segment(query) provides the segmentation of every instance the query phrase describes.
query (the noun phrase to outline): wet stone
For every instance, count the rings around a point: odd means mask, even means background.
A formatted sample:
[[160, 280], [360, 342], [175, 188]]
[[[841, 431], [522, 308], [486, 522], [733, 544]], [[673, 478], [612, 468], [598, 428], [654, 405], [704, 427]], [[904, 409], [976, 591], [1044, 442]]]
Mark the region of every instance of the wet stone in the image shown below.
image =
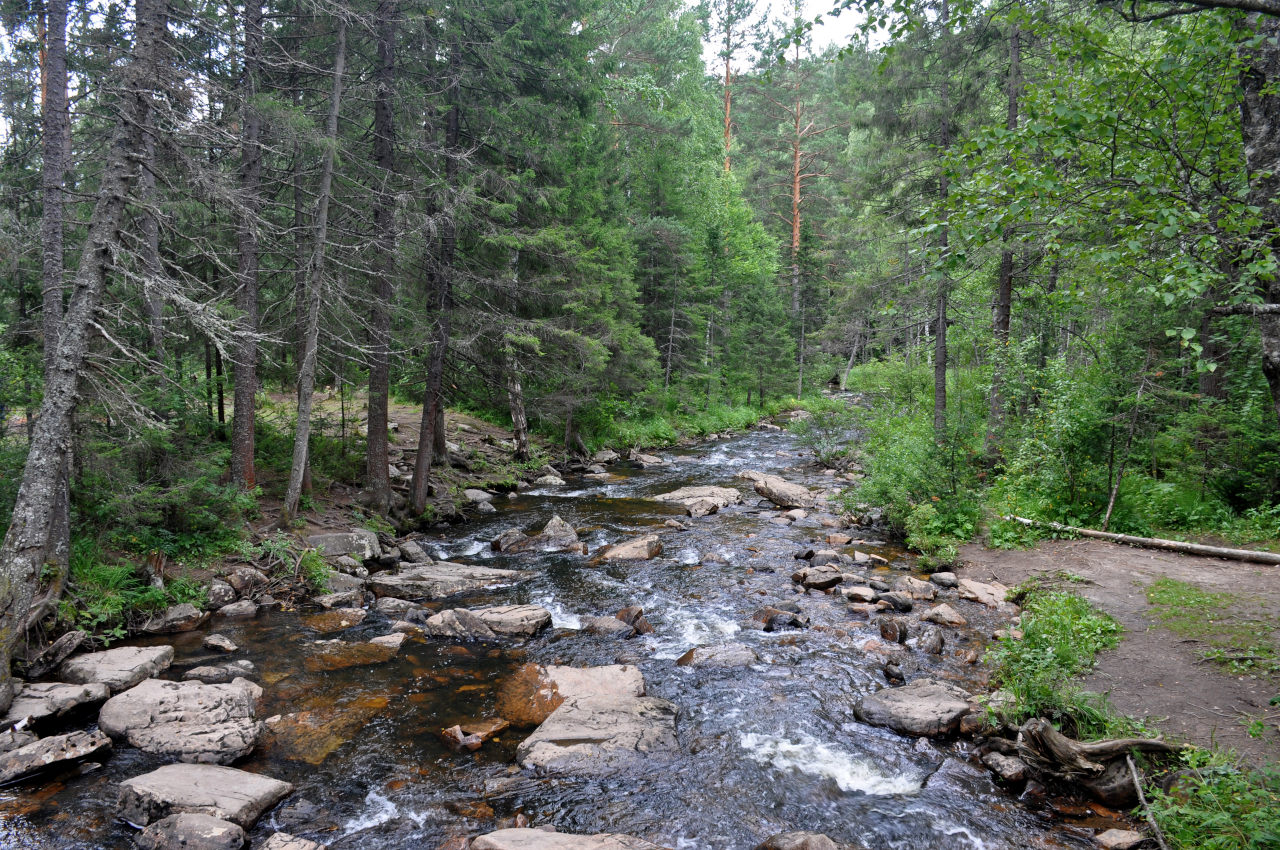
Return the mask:
[[255, 665], [250, 660], [242, 659], [224, 664], [214, 665], [203, 665], [192, 668], [183, 675], [183, 681], [196, 681], [208, 684], [222, 684], [229, 683], [240, 677], [248, 678], [256, 676], [257, 672]]
[[266, 733], [262, 743], [270, 754], [290, 760], [313, 765], [320, 765], [337, 749], [354, 738], [371, 721], [386, 711], [390, 703], [389, 697], [380, 695], [363, 695], [337, 704], [272, 717], [265, 720]]
[[0, 786], [28, 779], [52, 770], [103, 754], [111, 750], [111, 741], [99, 731], [88, 732], [78, 731], [67, 734], [40, 739], [0, 755]]
[[911, 576], [902, 576], [895, 580], [892, 586], [893, 591], [906, 594], [916, 600], [933, 600], [937, 595], [937, 587], [931, 583], [917, 579]]
[[826, 590], [838, 585], [843, 581], [844, 575], [836, 566], [829, 564], [821, 564], [823, 565], [803, 567], [791, 575], [792, 580], [800, 584], [807, 589]]
[[475, 609], [472, 611], [494, 634], [508, 636], [531, 637], [550, 625], [552, 620], [550, 612], [540, 606], [530, 605], [506, 605]]
[[377, 611], [389, 617], [401, 617], [415, 611], [423, 610], [422, 606], [413, 602], [393, 597], [382, 597], [375, 602], [374, 607]]
[[891, 617], [881, 617], [876, 621], [882, 639], [895, 643], [904, 644], [908, 638], [909, 634], [908, 623], [903, 619]]
[[7, 715], [0, 719], [0, 728], [10, 727], [27, 719], [30, 725], [41, 726], [47, 721], [62, 717], [80, 708], [103, 702], [111, 695], [106, 684], [94, 682], [85, 684], [43, 683], [33, 683], [19, 684]]
[[118, 801], [119, 814], [126, 822], [145, 827], [174, 813], [193, 812], [231, 821], [244, 828], [250, 828], [261, 815], [294, 790], [291, 784], [265, 776], [227, 767], [201, 764], [193, 765], [171, 764], [120, 783]]
[[206, 636], [202, 641], [201, 646], [205, 649], [228, 653], [236, 652], [239, 648], [230, 638], [220, 634], [214, 633]]
[[567, 698], [517, 749], [517, 760], [522, 766], [546, 773], [579, 776], [605, 775], [633, 769], [638, 761], [674, 756], [679, 750], [674, 730], [678, 708], [668, 701], [653, 697], [637, 697], [622, 693]]
[[245, 599], [222, 607], [217, 610], [216, 615], [229, 619], [250, 619], [256, 617], [258, 610], [258, 605], [249, 599]]
[[945, 626], [958, 627], [967, 625], [967, 620], [948, 604], [944, 603], [935, 607], [921, 617], [922, 621]]
[[723, 668], [749, 666], [759, 660], [754, 650], [744, 644], [736, 643], [720, 644], [722, 645], [694, 647], [678, 659], [676, 663], [681, 666]]
[[517, 726], [534, 726], [543, 722], [570, 696], [586, 696], [616, 694], [639, 696], [644, 695], [644, 681], [639, 669], [630, 665], [616, 665], [587, 668], [526, 664], [519, 668], [501, 684], [498, 690], [496, 710], [499, 715]]
[[943, 588], [954, 588], [958, 586], [958, 580], [955, 574], [951, 572], [944, 571], [931, 574], [929, 577], [929, 581]]
[[825, 834], [810, 832], [787, 832], [772, 836], [757, 846], [754, 850], [840, 850], [839, 846]]
[[605, 561], [632, 560], [646, 560], [651, 559], [661, 554], [663, 549], [661, 541], [658, 535], [652, 534], [617, 544], [608, 548], [602, 556]]
[[1019, 758], [992, 751], [982, 756], [983, 763], [1004, 781], [1013, 783], [1020, 782], [1027, 778], [1028, 766]]
[[961, 718], [970, 711], [970, 695], [952, 684], [929, 679], [919, 679], [905, 686], [887, 689], [863, 697], [855, 706], [855, 715], [864, 722], [876, 726], [884, 726], [903, 734], [928, 737], [944, 736], [955, 731]]
[[268, 839], [259, 846], [258, 850], [326, 850], [327, 845], [281, 832], [275, 832]]
[[430, 565], [417, 565], [396, 575], [379, 574], [370, 578], [369, 587], [377, 597], [391, 596], [402, 599], [419, 600], [430, 600], [501, 584], [508, 584], [530, 577], [528, 572], [465, 565], [447, 562], [438, 562]]
[[351, 575], [338, 571], [332, 571], [328, 577], [326, 583], [327, 589], [335, 594], [362, 593], [366, 584], [365, 579], [355, 575]]
[[105, 684], [113, 693], [128, 689], [168, 668], [172, 662], [175, 653], [172, 646], [152, 647], [120, 647], [72, 657], [63, 663], [59, 671], [59, 677], [64, 681], [77, 684], [100, 682]]
[[879, 601], [888, 603], [895, 611], [903, 613], [909, 612], [914, 608], [914, 603], [912, 599], [908, 594], [897, 592], [889, 592], [880, 594]]
[[477, 838], [471, 842], [470, 850], [664, 850], [659, 846], [635, 837], [621, 834], [574, 835], [528, 828], [512, 828], [499, 830]]
[[636, 631], [633, 626], [615, 617], [600, 616], [587, 619], [584, 623], [583, 630], [590, 634], [601, 636], [628, 639], [636, 636]]
[[184, 632], [193, 630], [203, 623], [209, 616], [208, 612], [203, 612], [190, 603], [183, 603], [178, 605], [170, 606], [164, 612], [154, 615], [142, 626], [141, 631], [150, 634], [164, 634]]
[[237, 679], [228, 684], [148, 680], [108, 700], [99, 716], [100, 728], [115, 739], [122, 738], [145, 752], [171, 756], [185, 762], [226, 764], [248, 755], [263, 731], [256, 719], [255, 705], [263, 689], [246, 679]]
[[194, 813], [182, 813], [171, 815], [148, 826], [135, 837], [135, 846], [142, 850], [239, 850], [245, 845], [245, 832], [239, 825], [204, 814]]
[[306, 657], [303, 662], [304, 669], [310, 672], [331, 672], [352, 667], [384, 663], [394, 657], [397, 651], [393, 648], [369, 642], [349, 643], [337, 641], [319, 643], [320, 649], [315, 653]]
[[342, 630], [356, 626], [363, 622], [368, 612], [361, 608], [335, 608], [320, 614], [308, 616], [302, 619], [303, 624], [312, 629], [323, 634]]

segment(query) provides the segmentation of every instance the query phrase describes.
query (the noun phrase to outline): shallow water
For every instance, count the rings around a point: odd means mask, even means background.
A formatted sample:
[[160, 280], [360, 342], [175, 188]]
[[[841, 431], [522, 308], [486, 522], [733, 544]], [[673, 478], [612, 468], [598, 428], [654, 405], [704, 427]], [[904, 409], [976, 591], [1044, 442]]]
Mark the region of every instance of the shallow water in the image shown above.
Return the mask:
[[[357, 628], [321, 636], [301, 622], [306, 612], [270, 612], [249, 623], [219, 626], [258, 667], [265, 692], [259, 716], [305, 711], [333, 725], [301, 738], [301, 746], [266, 743], [242, 767], [289, 780], [298, 791], [254, 829], [257, 838], [279, 828], [327, 842], [333, 849], [433, 847], [455, 834], [484, 832], [515, 813], [568, 832], [627, 832], [672, 848], [747, 849], [774, 832], [805, 829], [871, 848], [936, 848], [940, 850], [1089, 847], [1085, 833], [1021, 804], [965, 759], [965, 744], [919, 742], [858, 723], [851, 708], [860, 695], [886, 686], [879, 657], [857, 649], [877, 629], [851, 617], [840, 596], [796, 593], [789, 578], [795, 550], [828, 532], [814, 518], [783, 526], [735, 473], [751, 467], [814, 486], [833, 486], [833, 480], [804, 465], [789, 434], [761, 431], [700, 447], [666, 453], [668, 467], [640, 471], [619, 463], [609, 483], [570, 478], [566, 486], [496, 499], [497, 515], [420, 541], [434, 557], [535, 570], [532, 581], [469, 596], [466, 605], [519, 601], [542, 605], [553, 612], [554, 628], [528, 644], [465, 644], [411, 639], [391, 662], [326, 671], [315, 668], [316, 640], [361, 641], [388, 631], [387, 619], [374, 612]], [[474, 754], [455, 755], [436, 734], [456, 723], [493, 716], [496, 686], [525, 661], [579, 665], [612, 664], [621, 654], [643, 671], [649, 692], [679, 705], [679, 757], [607, 779], [542, 778], [515, 766], [515, 749], [524, 733], [509, 730]], [[158, 761], [123, 745], [101, 768], [69, 776], [41, 790], [0, 791], [0, 847], [130, 848], [133, 830], [114, 820], [115, 783], [158, 766]], [[748, 503], [695, 521], [691, 531], [664, 533], [665, 556], [648, 562], [594, 567], [580, 555], [496, 555], [487, 542], [509, 527], [536, 529], [555, 513], [581, 530], [592, 550], [658, 527], [683, 510], [644, 498], [689, 484], [738, 486]], [[942, 658], [912, 652], [906, 676], [940, 675], [977, 688], [981, 670], [962, 661], [995, 620], [974, 603], [952, 601], [973, 623], [973, 632], [950, 631]], [[574, 632], [588, 616], [610, 615], [629, 603], [643, 606], [655, 634], [626, 642]], [[697, 670], [674, 663], [689, 648], [731, 640], [750, 645], [760, 660], [749, 668]], [[768, 634], [741, 627], [754, 610], [778, 599], [796, 601], [813, 620], [811, 629]], [[204, 630], [177, 636], [173, 678], [212, 655], [200, 648]], [[875, 542], [857, 547], [904, 565], [906, 554]], [[701, 562], [714, 552], [727, 563]]]

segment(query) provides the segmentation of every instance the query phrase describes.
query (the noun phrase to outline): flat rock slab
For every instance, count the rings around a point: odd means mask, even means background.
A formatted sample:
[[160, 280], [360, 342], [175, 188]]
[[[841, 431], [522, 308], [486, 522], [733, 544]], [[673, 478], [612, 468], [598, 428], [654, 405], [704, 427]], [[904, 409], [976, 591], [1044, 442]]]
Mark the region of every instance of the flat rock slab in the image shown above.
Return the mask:
[[502, 683], [498, 691], [496, 708], [499, 715], [518, 726], [534, 726], [544, 722], [567, 698], [620, 694], [638, 697], [645, 693], [645, 685], [640, 669], [630, 665], [613, 665], [585, 668], [552, 665], [545, 667], [531, 663], [524, 665]]
[[262, 693], [261, 687], [241, 677], [227, 684], [149, 680], [108, 700], [99, 716], [100, 729], [114, 738], [122, 738], [145, 752], [172, 756], [184, 762], [226, 764], [245, 756], [254, 748], [263, 730], [255, 718], [255, 703]]
[[603, 559], [607, 561], [630, 560], [647, 560], [653, 558], [662, 553], [662, 545], [659, 535], [651, 534], [610, 546], [602, 555]]
[[99, 731], [87, 732], [76, 731], [69, 734], [44, 738], [0, 755], [0, 786], [35, 776], [60, 766], [72, 764], [111, 751], [111, 741]]
[[94, 682], [86, 684], [45, 683], [27, 683], [18, 686], [17, 692], [6, 716], [0, 720], [0, 729], [8, 728], [27, 719], [31, 725], [40, 725], [46, 721], [60, 717], [80, 707], [103, 702], [110, 696], [109, 688], [104, 683]]
[[325, 850], [329, 846], [281, 832], [272, 834], [268, 839], [259, 846], [259, 850]]
[[354, 738], [372, 720], [385, 712], [390, 704], [389, 697], [378, 695], [365, 695], [346, 702], [268, 718], [265, 722], [267, 733], [264, 739], [264, 746], [270, 755], [318, 766], [341, 746]]
[[677, 660], [677, 665], [684, 666], [720, 668], [748, 666], [759, 661], [756, 652], [746, 645], [738, 643], [729, 643], [713, 646], [702, 646], [692, 648]]
[[607, 774], [634, 768], [639, 760], [672, 756], [679, 752], [675, 731], [678, 707], [669, 701], [654, 697], [634, 697], [624, 693], [604, 696], [567, 698], [517, 749], [517, 760], [524, 767], [548, 773], [583, 776]]
[[135, 837], [135, 845], [141, 850], [240, 850], [245, 844], [245, 832], [240, 826], [231, 822], [200, 813], [182, 813], [169, 816], [148, 826]]
[[1008, 589], [1005, 585], [997, 583], [983, 583], [968, 579], [959, 579], [958, 583], [960, 598], [979, 602], [990, 607], [997, 607], [1001, 603], [1005, 601]]
[[651, 497], [653, 501], [675, 503], [690, 507], [697, 503], [706, 501], [714, 504], [717, 509], [742, 502], [742, 494], [736, 488], [711, 486], [688, 486], [666, 493]]
[[749, 477], [754, 483], [754, 489], [761, 496], [782, 508], [809, 508], [815, 505], [817, 497], [805, 487], [787, 481], [777, 476], [757, 473], [749, 476], [745, 473], [739, 473], [740, 477]]
[[631, 836], [620, 834], [575, 835], [527, 828], [514, 828], [501, 830], [473, 839], [469, 850], [664, 850], [659, 845]]
[[931, 679], [920, 679], [902, 687], [885, 689], [862, 698], [854, 709], [856, 716], [865, 723], [886, 727], [903, 734], [927, 737], [943, 736], [955, 731], [962, 717], [971, 710], [970, 695], [957, 686]]
[[306, 671], [314, 673], [335, 671], [357, 666], [385, 663], [396, 655], [398, 648], [370, 642], [350, 643], [339, 641], [323, 642], [319, 651], [304, 658], [303, 665]]
[[533, 605], [505, 605], [471, 610], [494, 633], [498, 635], [526, 637], [533, 636], [552, 623], [552, 614], [544, 608]]
[[450, 609], [432, 615], [423, 623], [423, 631], [430, 637], [461, 640], [495, 640], [496, 635], [486, 622], [468, 609]]
[[309, 547], [321, 550], [324, 557], [331, 558], [348, 555], [359, 561], [369, 560], [378, 557], [382, 552], [375, 532], [358, 529], [348, 533], [331, 533], [314, 535], [307, 538], [306, 542]]
[[121, 647], [75, 656], [64, 662], [59, 669], [59, 678], [66, 682], [77, 684], [99, 682], [104, 684], [114, 693], [126, 690], [167, 669], [173, 661], [174, 651], [172, 646], [151, 647]]
[[198, 813], [233, 822], [245, 829], [250, 828], [262, 814], [294, 790], [292, 784], [269, 777], [223, 766], [170, 764], [120, 783], [118, 801], [120, 816], [129, 823], [145, 826], [176, 813]]
[[336, 607], [325, 612], [304, 617], [302, 621], [306, 626], [323, 634], [342, 630], [356, 626], [363, 622], [368, 612], [361, 608]]
[[418, 565], [394, 575], [378, 574], [369, 578], [368, 587], [378, 597], [393, 597], [409, 600], [432, 600], [502, 584], [508, 584], [532, 577], [530, 572], [464, 565], [444, 561], [426, 565]]
[[257, 672], [255, 665], [247, 658], [222, 664], [212, 665], [202, 665], [189, 669], [182, 677], [184, 681], [195, 681], [207, 684], [225, 684], [233, 682], [237, 678], [246, 678], [256, 676]]
[[839, 846], [828, 836], [822, 833], [806, 832], [790, 832], [773, 835], [757, 846], [754, 850], [840, 850]]
[[893, 591], [907, 594], [914, 599], [930, 601], [937, 597], [937, 586], [929, 582], [921, 580], [911, 576], [901, 576], [892, 585]]

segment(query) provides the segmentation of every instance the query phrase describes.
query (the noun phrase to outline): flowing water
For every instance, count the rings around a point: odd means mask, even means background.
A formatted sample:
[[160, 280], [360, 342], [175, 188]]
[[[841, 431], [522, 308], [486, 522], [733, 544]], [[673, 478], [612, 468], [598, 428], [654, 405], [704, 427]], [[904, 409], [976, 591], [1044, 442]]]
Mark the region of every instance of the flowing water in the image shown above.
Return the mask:
[[[375, 612], [356, 628], [321, 636], [306, 625], [306, 612], [269, 612], [246, 624], [218, 625], [258, 667], [265, 693], [260, 717], [307, 710], [316, 729], [288, 745], [266, 744], [241, 766], [294, 782], [298, 791], [258, 824], [256, 836], [281, 828], [323, 841], [333, 848], [435, 848], [453, 835], [487, 831], [515, 813], [571, 833], [626, 832], [675, 848], [749, 848], [776, 831], [813, 830], [865, 847], [952, 850], [1089, 847], [1086, 830], [1018, 802], [966, 759], [966, 744], [919, 742], [857, 722], [851, 708], [859, 696], [885, 686], [882, 657], [857, 647], [878, 634], [874, 625], [854, 618], [839, 596], [797, 593], [790, 580], [794, 551], [828, 533], [814, 518], [784, 525], [735, 474], [745, 468], [773, 472], [811, 486], [833, 487], [833, 480], [805, 464], [787, 433], [758, 431], [701, 447], [667, 452], [668, 466], [639, 471], [621, 463], [608, 483], [570, 478], [568, 485], [497, 499], [498, 512], [482, 520], [420, 541], [435, 558], [535, 570], [534, 580], [469, 597], [466, 605], [529, 601], [553, 611], [554, 628], [526, 644], [462, 644], [414, 639], [389, 663], [326, 670], [314, 663], [319, 639], [361, 641], [388, 631], [387, 620]], [[452, 753], [436, 733], [456, 723], [494, 716], [495, 689], [516, 667], [529, 661], [585, 666], [613, 663], [620, 658], [641, 668], [650, 693], [679, 705], [679, 758], [603, 779], [541, 778], [515, 766], [515, 749], [524, 733], [509, 730], [474, 754]], [[43, 788], [0, 791], [0, 847], [131, 848], [132, 829], [114, 820], [115, 783], [154, 768], [159, 761], [122, 745], [101, 768], [80, 771]], [[538, 528], [555, 513], [582, 531], [592, 550], [655, 529], [683, 510], [645, 498], [689, 484], [737, 486], [749, 496], [744, 504], [692, 522], [689, 532], [666, 531], [662, 558], [593, 568], [583, 556], [493, 554], [487, 542], [509, 527]], [[937, 674], [979, 688], [981, 670], [962, 659], [995, 624], [991, 614], [974, 603], [953, 602], [970, 620], [973, 631], [951, 631], [942, 657], [913, 652], [905, 675]], [[627, 642], [575, 631], [585, 618], [612, 614], [629, 603], [642, 605], [656, 632]], [[752, 646], [760, 660], [747, 668], [696, 669], [675, 663], [691, 647], [733, 641]], [[809, 630], [763, 633], [742, 626], [763, 603], [793, 600], [813, 619]], [[211, 657], [200, 646], [205, 630], [177, 636], [173, 676]], [[904, 567], [908, 556], [875, 540], [861, 547]]]

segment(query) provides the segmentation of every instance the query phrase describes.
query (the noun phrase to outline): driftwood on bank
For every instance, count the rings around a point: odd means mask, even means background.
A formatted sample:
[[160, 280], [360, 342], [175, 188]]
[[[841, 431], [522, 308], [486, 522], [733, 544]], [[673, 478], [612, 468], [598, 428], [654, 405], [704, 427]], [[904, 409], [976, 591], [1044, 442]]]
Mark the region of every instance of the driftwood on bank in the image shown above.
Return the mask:
[[1035, 520], [1011, 515], [1001, 517], [1006, 521], [1017, 522], [1030, 527], [1040, 527], [1074, 534], [1084, 537], [1106, 540], [1136, 547], [1157, 549], [1207, 557], [1212, 557], [1274, 565], [1280, 565], [1280, 553], [1242, 549], [1237, 549], [1163, 539], [1140, 537], [1069, 526], [1050, 521]]
[[1127, 755], [1133, 750], [1170, 753], [1179, 751], [1182, 747], [1159, 739], [1133, 738], [1085, 742], [1075, 741], [1056, 730], [1047, 720], [1036, 718], [1026, 722], [1019, 731], [1017, 746], [1019, 757], [1031, 767], [1039, 772], [1067, 779], [1096, 776], [1105, 770], [1108, 762]]

